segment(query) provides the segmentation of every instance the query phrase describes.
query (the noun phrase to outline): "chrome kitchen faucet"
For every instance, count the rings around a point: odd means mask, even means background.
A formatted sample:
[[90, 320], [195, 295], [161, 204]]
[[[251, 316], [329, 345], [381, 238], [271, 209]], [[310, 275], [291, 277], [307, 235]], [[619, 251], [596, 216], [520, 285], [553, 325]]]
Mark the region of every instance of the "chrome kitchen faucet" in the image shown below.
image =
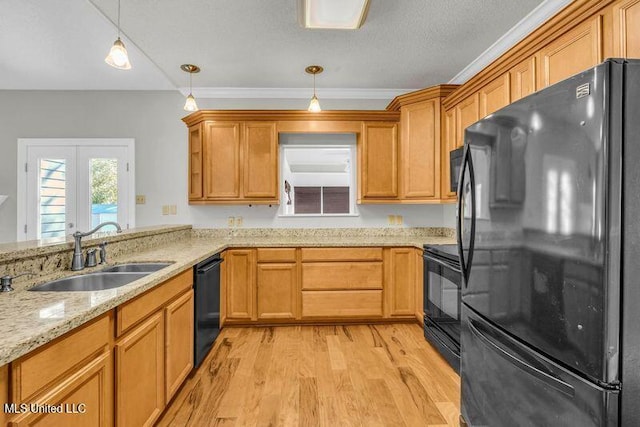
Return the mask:
[[[122, 229], [120, 225], [116, 222], [109, 221], [100, 224], [92, 230], [88, 232], [84, 233], [77, 230], [73, 235], [75, 241], [74, 246], [74, 250], [71, 268], [72, 271], [79, 271], [84, 269], [85, 265], [83, 261], [82, 245], [82, 238], [90, 235], [96, 232], [103, 227], [108, 225], [112, 225], [116, 227], [117, 233], [121, 233]], [[95, 260], [95, 254], [94, 257]]]

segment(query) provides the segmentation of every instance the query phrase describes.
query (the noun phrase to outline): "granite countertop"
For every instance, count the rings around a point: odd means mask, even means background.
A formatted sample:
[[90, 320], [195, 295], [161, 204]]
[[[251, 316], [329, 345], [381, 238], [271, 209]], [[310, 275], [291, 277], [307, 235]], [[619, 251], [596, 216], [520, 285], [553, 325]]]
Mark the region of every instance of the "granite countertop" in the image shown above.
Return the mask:
[[[124, 286], [115, 289], [85, 292], [28, 292], [29, 287], [52, 280], [77, 274], [70, 271], [63, 271], [26, 282], [22, 288], [10, 293], [0, 294], [0, 321], [5, 326], [0, 341], [0, 366], [6, 364], [146, 291], [226, 248], [238, 247], [292, 247], [373, 246], [416, 247], [421, 249], [424, 244], [448, 244], [456, 242], [452, 237], [434, 237], [401, 235], [397, 236], [263, 236], [192, 237], [115, 258], [109, 264], [131, 262], [153, 261], [173, 262], [170, 266]], [[99, 270], [105, 267], [101, 266], [91, 269], [86, 269], [83, 273]]]

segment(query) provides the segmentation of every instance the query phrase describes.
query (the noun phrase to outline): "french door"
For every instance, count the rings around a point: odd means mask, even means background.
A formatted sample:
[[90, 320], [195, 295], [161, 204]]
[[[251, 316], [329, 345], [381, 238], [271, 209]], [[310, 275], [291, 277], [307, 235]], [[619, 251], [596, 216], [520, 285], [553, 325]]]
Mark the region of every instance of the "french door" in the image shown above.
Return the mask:
[[[134, 219], [133, 205], [134, 185], [132, 170], [133, 156], [133, 140], [114, 140], [131, 142], [124, 144], [111, 143], [107, 145], [105, 140], [53, 140], [48, 144], [43, 140], [21, 140], [20, 151], [25, 160], [26, 179], [22, 180], [24, 189], [19, 192], [18, 206], [23, 208], [23, 214], [19, 213], [18, 240], [26, 240], [62, 238], [77, 231], [88, 231], [100, 223], [107, 221], [116, 221], [124, 228], [132, 227]], [[107, 232], [111, 227], [102, 229]]]

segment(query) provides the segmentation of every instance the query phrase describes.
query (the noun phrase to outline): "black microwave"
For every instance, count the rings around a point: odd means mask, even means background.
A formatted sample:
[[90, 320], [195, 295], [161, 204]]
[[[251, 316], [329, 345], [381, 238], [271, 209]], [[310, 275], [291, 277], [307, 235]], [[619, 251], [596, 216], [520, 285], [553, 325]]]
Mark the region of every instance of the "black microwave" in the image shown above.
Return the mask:
[[457, 192], [459, 179], [460, 179], [460, 173], [462, 166], [464, 147], [461, 147], [454, 150], [450, 151], [450, 192]]

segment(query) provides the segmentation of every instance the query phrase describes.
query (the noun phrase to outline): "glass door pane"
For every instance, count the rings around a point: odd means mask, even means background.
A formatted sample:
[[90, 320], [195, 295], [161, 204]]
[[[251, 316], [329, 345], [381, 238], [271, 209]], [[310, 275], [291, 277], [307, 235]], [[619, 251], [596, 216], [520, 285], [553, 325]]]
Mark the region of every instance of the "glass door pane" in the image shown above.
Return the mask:
[[[91, 158], [89, 162], [90, 173], [89, 177], [90, 181], [91, 205], [91, 229], [102, 223], [108, 221], [118, 221], [118, 163], [116, 158]], [[107, 231], [116, 228], [112, 226], [107, 226], [103, 230]]]
[[47, 239], [62, 238], [75, 231], [75, 149], [67, 147], [29, 147], [27, 155], [28, 164], [27, 171], [27, 217], [25, 233], [27, 239]]
[[41, 159], [39, 167], [39, 206], [40, 210], [38, 223], [40, 238], [44, 239], [56, 237], [64, 237], [66, 230], [66, 159]]
[[[101, 223], [110, 221], [118, 222], [123, 228], [127, 228], [127, 217], [129, 206], [127, 170], [127, 148], [120, 146], [89, 146], [85, 147], [78, 147], [77, 155], [78, 175], [78, 218], [79, 228], [84, 231], [92, 229]], [[114, 231], [116, 227], [109, 225], [99, 231]]]

